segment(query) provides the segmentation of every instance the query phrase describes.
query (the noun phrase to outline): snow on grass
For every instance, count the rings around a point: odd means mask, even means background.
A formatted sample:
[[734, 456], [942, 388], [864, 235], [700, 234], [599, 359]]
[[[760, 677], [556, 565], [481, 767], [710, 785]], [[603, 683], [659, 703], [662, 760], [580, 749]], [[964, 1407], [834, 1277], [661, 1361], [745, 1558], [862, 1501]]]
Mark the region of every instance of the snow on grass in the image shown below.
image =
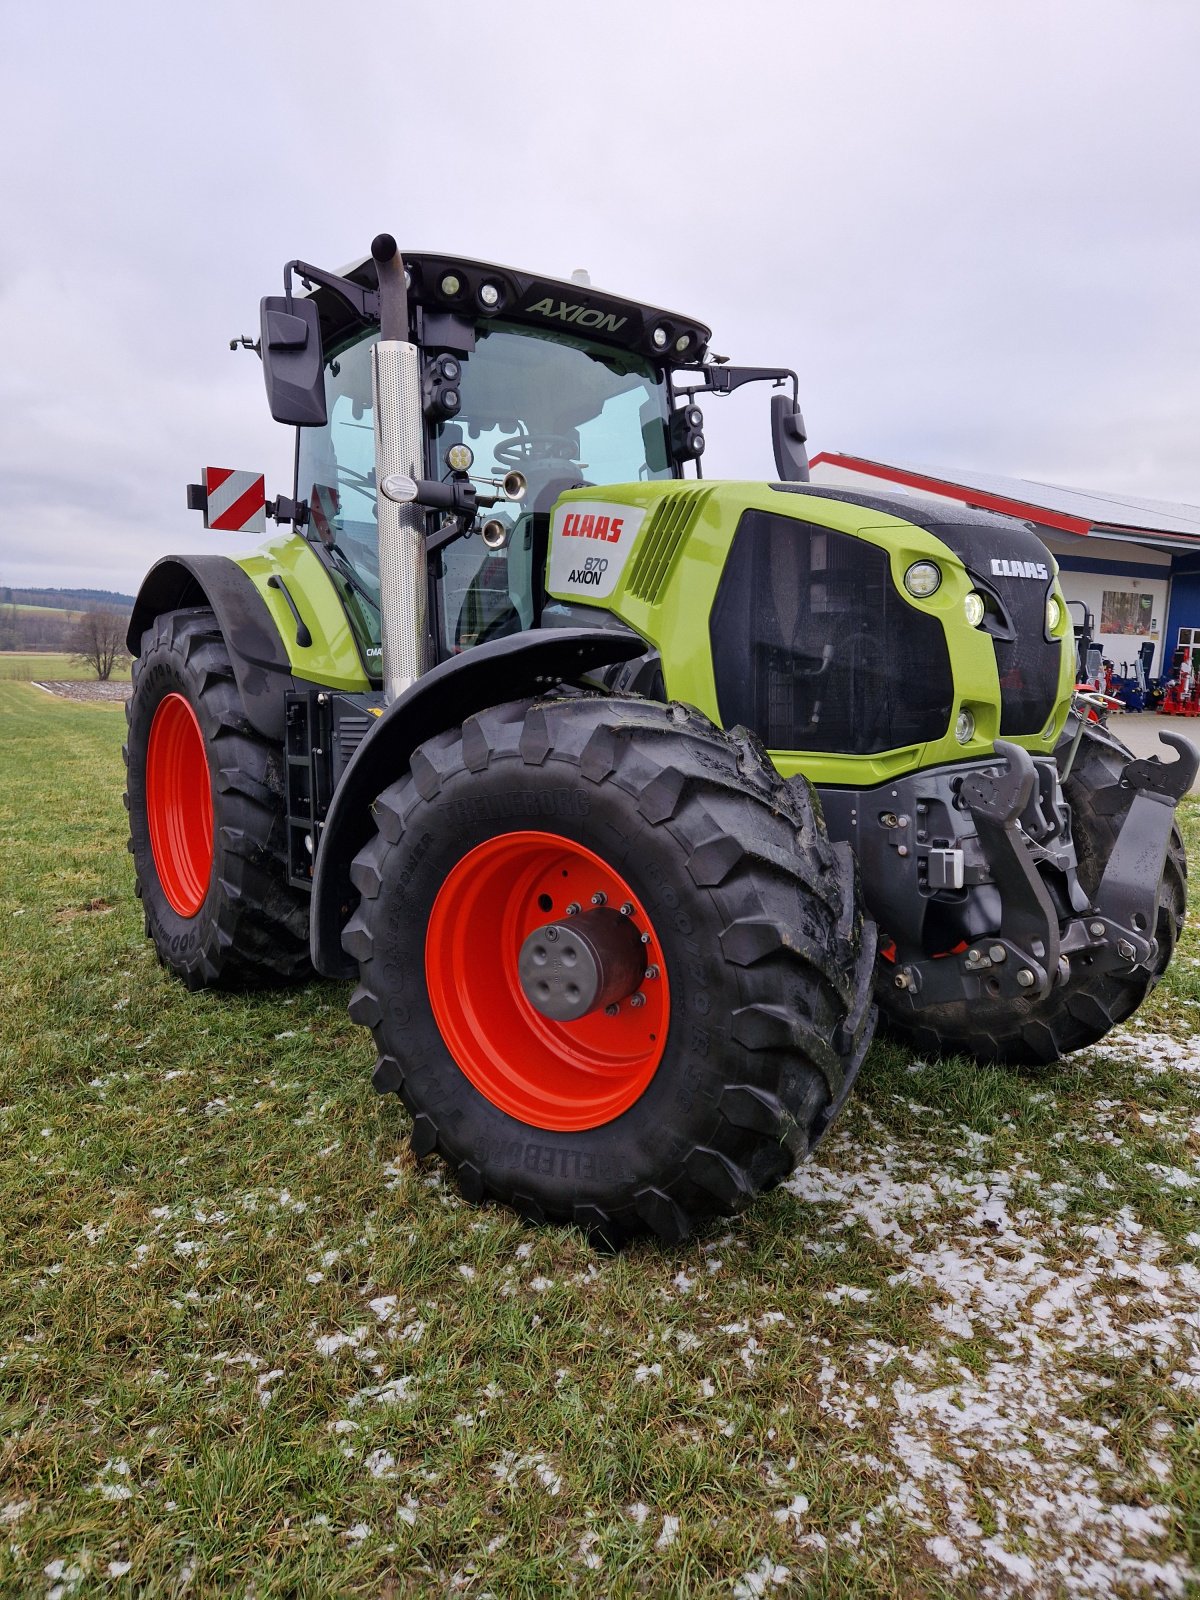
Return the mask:
[[1135, 1056], [1141, 1071], [1155, 1076], [1173, 1072], [1200, 1076], [1200, 1035], [1179, 1039], [1167, 1034], [1119, 1029], [1108, 1034], [1097, 1049], [1107, 1055]]
[[[823, 1411], [851, 1434], [860, 1434], [868, 1414], [886, 1429], [886, 1512], [925, 1532], [927, 1549], [951, 1579], [997, 1593], [1016, 1587], [1024, 1595], [1182, 1594], [1193, 1575], [1179, 1556], [1162, 1556], [1172, 1514], [1152, 1499], [1161, 1457], [1131, 1461], [1117, 1449], [1118, 1420], [1102, 1404], [1113, 1363], [1152, 1364], [1185, 1391], [1200, 1372], [1200, 1270], [1174, 1259], [1168, 1242], [1122, 1206], [1097, 1221], [1066, 1221], [1066, 1184], [1048, 1192], [1019, 1156], [1003, 1171], [976, 1165], [985, 1146], [978, 1138], [958, 1154], [972, 1165], [931, 1171], [921, 1155], [890, 1143], [868, 1117], [872, 1132], [854, 1143], [842, 1135], [824, 1165], [803, 1166], [786, 1185], [801, 1200], [828, 1210], [825, 1232], [866, 1232], [895, 1259], [890, 1285], [920, 1291], [944, 1336], [921, 1348], [862, 1338], [825, 1357], [818, 1376]], [[1134, 1041], [1142, 1058], [1177, 1065], [1194, 1060], [1189, 1048], [1153, 1036]], [[859, 1300], [840, 1286], [823, 1297], [836, 1303]], [[1021, 1205], [1019, 1194], [1045, 1198], [1045, 1206]], [[968, 1340], [975, 1359], [965, 1362], [960, 1342]]]

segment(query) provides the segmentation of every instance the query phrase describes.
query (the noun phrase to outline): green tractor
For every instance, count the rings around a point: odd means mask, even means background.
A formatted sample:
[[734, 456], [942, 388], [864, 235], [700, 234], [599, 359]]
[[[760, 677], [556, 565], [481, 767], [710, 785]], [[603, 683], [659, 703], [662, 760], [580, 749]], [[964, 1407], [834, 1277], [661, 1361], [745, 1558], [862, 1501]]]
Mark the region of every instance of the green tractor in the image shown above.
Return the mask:
[[[1098, 1040], [1138, 1006], [1168, 964], [1184, 917], [1186, 865], [1173, 811], [1198, 768], [1194, 747], [1169, 734], [1174, 761], [1137, 760], [1074, 699], [1073, 633], [1052, 557], [1025, 523], [922, 501], [811, 486], [794, 372], [727, 364], [696, 319], [486, 263], [399, 250], [382, 234], [368, 259], [340, 274], [289, 262], [282, 295], [262, 300], [260, 353], [272, 416], [297, 430], [295, 489], [266, 508], [283, 530], [249, 557], [170, 556], [147, 574], [132, 617], [127, 796], [138, 893], [160, 959], [190, 987], [271, 984], [317, 973], [356, 981], [349, 1010], [375, 1037], [375, 1087], [405, 1100], [417, 1155], [441, 1154], [470, 1200], [497, 1199], [534, 1219], [575, 1224], [609, 1244], [647, 1230], [670, 1242], [781, 1181], [817, 1143], [851, 1090], [878, 1020], [925, 1052], [964, 1052], [981, 1061], [1046, 1062]], [[751, 381], [769, 384], [776, 483], [705, 481], [701, 394], [719, 399]], [[211, 469], [188, 496], [210, 526], [252, 525], [262, 483]]]

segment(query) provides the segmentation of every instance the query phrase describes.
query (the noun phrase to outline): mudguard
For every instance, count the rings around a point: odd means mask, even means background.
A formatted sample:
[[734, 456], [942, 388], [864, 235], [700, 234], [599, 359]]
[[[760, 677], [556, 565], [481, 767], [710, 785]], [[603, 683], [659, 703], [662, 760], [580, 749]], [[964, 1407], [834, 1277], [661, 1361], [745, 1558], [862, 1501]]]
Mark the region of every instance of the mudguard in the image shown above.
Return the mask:
[[135, 657], [140, 653], [142, 635], [160, 613], [193, 606], [209, 606], [214, 611], [232, 661], [237, 685], [247, 717], [260, 734], [282, 745], [285, 731], [285, 694], [311, 685], [294, 677], [287, 650], [266, 605], [251, 579], [236, 562], [224, 555], [167, 556], [154, 564], [143, 581], [136, 600], [127, 635], [128, 648]]
[[537, 695], [562, 682], [570, 682], [599, 667], [621, 663], [645, 652], [647, 643], [637, 634], [611, 628], [527, 630], [475, 647], [438, 665], [389, 705], [359, 745], [335, 791], [316, 852], [310, 925], [311, 956], [317, 971], [328, 977], [353, 978], [358, 965], [341, 951], [340, 934], [359, 897], [350, 879], [351, 862], [373, 833], [372, 806], [380, 792], [406, 772], [413, 751], [426, 740], [460, 723], [482, 708]]

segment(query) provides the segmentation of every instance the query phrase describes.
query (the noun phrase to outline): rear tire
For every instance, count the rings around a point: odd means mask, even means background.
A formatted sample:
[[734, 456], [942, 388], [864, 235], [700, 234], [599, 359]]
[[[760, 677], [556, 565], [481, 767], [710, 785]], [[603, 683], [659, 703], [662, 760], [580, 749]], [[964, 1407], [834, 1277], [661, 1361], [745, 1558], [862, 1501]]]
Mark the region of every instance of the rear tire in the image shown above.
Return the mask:
[[212, 610], [197, 608], [162, 614], [143, 637], [141, 654], [133, 666], [133, 692], [127, 703], [126, 796], [137, 892], [143, 903], [146, 930], [164, 964], [191, 989], [291, 982], [308, 976], [308, 897], [287, 883], [283, 805], [283, 755], [279, 747], [256, 731], [244, 714], [227, 648]]
[[[729, 736], [679, 705], [589, 697], [492, 707], [417, 749], [408, 774], [383, 792], [374, 809], [379, 833], [355, 859], [352, 878], [362, 897], [342, 940], [361, 968], [350, 1015], [371, 1028], [379, 1054], [375, 1087], [398, 1092], [412, 1113], [415, 1153], [441, 1152], [470, 1200], [494, 1198], [535, 1219], [576, 1224], [609, 1246], [647, 1229], [672, 1242], [713, 1215], [732, 1213], [784, 1178], [820, 1138], [848, 1091], [872, 1035], [873, 927], [862, 920], [851, 853], [830, 845], [809, 787], [781, 784], [762, 749], [742, 729]], [[641, 979], [643, 1036], [626, 1063], [617, 1029], [632, 1025], [627, 998], [613, 1015], [597, 1010], [573, 1023], [549, 1023], [514, 985], [495, 987], [524, 930], [590, 905], [593, 878], [621, 894], [661, 976]], [[487, 884], [494, 860], [509, 874], [499, 900]], [[456, 961], [461, 1003], [447, 990], [446, 966]]]
[[[1027, 1065], [1050, 1065], [1066, 1054], [1098, 1043], [1109, 1031], [1132, 1014], [1156, 986], [1171, 959], [1185, 918], [1187, 867], [1182, 835], [1174, 826], [1158, 890], [1156, 927], [1157, 952], [1149, 964], [1123, 973], [1094, 973], [1076, 957], [1068, 981], [1038, 1001], [957, 1002], [906, 1016], [897, 1007], [890, 972], [883, 968], [877, 998], [889, 1032], [906, 1040], [927, 1055], [967, 1054], [982, 1062]], [[1071, 809], [1080, 883], [1094, 897], [1134, 793], [1120, 790], [1121, 775], [1134, 754], [1104, 727], [1088, 722], [1064, 792]], [[1056, 752], [1061, 769], [1076, 726], [1072, 721]]]

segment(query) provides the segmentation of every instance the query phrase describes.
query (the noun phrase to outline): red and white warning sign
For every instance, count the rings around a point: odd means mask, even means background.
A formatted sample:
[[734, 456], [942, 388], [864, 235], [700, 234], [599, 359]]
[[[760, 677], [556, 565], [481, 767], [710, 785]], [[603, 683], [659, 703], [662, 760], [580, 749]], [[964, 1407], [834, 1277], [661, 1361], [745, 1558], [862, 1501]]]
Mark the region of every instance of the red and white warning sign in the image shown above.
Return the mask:
[[205, 526], [215, 530], [238, 532], [261, 533], [265, 531], [265, 475], [230, 469], [207, 467], [202, 471], [206, 496]]

